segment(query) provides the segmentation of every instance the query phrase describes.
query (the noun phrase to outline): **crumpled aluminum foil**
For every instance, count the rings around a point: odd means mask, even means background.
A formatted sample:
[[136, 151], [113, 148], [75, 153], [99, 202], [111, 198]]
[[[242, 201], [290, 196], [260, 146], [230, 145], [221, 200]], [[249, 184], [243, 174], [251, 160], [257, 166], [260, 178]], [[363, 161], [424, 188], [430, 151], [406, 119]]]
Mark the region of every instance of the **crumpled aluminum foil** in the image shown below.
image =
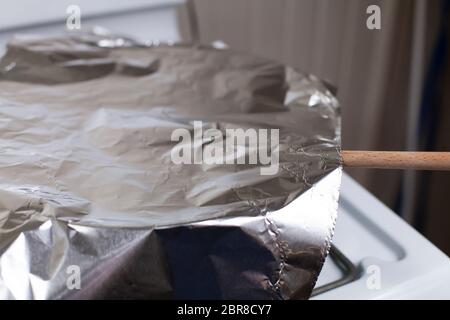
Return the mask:
[[[0, 66], [0, 299], [81, 299], [178, 298], [201, 299], [305, 299], [309, 297], [329, 249], [336, 217], [341, 171], [339, 151], [340, 145], [340, 118], [337, 100], [316, 77], [301, 74], [274, 61], [241, 53], [207, 47], [193, 47], [181, 45], [151, 45], [109, 35], [84, 34], [55, 38], [28, 37], [12, 40]], [[260, 175], [260, 165], [235, 165], [173, 164], [169, 155], [175, 143], [169, 138], [176, 127], [192, 130], [194, 121], [202, 121], [206, 128], [279, 128], [279, 172], [275, 175]], [[77, 288], [70, 284], [76, 274], [81, 277]], [[196, 136], [198, 152], [205, 142]]]

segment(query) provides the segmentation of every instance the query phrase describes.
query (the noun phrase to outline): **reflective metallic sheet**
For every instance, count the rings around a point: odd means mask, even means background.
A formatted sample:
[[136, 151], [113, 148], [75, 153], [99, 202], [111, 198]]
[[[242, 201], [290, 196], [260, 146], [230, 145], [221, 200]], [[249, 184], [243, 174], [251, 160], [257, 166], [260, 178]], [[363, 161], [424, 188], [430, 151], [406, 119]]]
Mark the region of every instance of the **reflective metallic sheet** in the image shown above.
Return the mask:
[[[107, 35], [77, 35], [57, 38], [23, 38], [12, 41], [0, 65], [0, 299], [198, 298], [203, 299], [306, 299], [310, 295], [329, 249], [336, 216], [341, 174], [340, 159], [340, 120], [338, 102], [316, 77], [301, 74], [274, 61], [241, 53], [207, 47], [152, 45]], [[176, 165], [171, 161], [170, 152], [175, 145], [170, 136], [177, 127], [192, 130], [194, 121], [202, 121], [205, 128], [279, 129], [280, 169], [276, 175], [260, 175], [260, 165]], [[70, 283], [74, 266], [81, 272], [80, 288], [71, 288]], [[200, 152], [206, 142], [197, 136], [196, 152]]]

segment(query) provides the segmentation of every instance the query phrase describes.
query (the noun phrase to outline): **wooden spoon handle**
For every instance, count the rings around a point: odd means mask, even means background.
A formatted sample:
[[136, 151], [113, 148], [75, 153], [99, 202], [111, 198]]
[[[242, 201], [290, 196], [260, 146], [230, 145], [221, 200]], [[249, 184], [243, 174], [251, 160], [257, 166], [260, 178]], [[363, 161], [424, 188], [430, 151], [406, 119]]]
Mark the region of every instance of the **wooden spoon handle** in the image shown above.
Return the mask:
[[351, 151], [345, 150], [341, 152], [342, 164], [347, 167], [360, 167], [369, 168], [392, 169], [432, 170], [450, 171], [450, 152], [409, 152], [375, 151]]

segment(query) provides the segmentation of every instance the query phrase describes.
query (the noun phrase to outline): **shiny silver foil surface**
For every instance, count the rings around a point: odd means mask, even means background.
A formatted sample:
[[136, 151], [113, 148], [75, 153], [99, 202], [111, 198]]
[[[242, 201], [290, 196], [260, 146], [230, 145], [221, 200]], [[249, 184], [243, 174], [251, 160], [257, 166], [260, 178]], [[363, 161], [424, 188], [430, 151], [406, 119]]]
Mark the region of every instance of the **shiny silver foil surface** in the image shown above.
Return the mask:
[[[13, 40], [0, 63], [0, 299], [187, 299], [308, 299], [329, 250], [336, 217], [341, 174], [340, 157], [340, 115], [337, 101], [324, 84], [315, 77], [299, 73], [274, 61], [228, 50], [178, 45], [152, 45], [107, 35], [77, 35], [57, 38], [27, 37]], [[273, 175], [261, 175], [260, 164], [173, 164], [170, 154], [176, 144], [170, 134], [179, 127], [193, 131], [195, 121], [201, 121], [204, 128], [215, 128], [225, 133], [227, 128], [279, 129], [279, 171]], [[208, 142], [201, 136], [194, 136], [194, 152], [201, 152]], [[72, 281], [77, 274], [80, 278], [74, 288]]]

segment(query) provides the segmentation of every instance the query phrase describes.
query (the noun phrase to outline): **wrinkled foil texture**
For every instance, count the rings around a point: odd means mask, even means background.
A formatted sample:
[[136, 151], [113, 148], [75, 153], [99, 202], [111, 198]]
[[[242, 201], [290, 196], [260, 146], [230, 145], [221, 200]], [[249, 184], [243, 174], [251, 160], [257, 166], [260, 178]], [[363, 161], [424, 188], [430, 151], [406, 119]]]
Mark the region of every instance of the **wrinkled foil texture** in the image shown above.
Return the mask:
[[[79, 34], [52, 38], [23, 37], [12, 40], [0, 65], [0, 299], [149, 299], [307, 299], [310, 295], [329, 249], [336, 217], [341, 174], [340, 157], [340, 119], [338, 102], [323, 83], [312, 75], [305, 75], [274, 61], [228, 50], [184, 45], [150, 45], [111, 35]], [[193, 129], [193, 121], [202, 121], [205, 127], [223, 130], [227, 128], [279, 128], [280, 169], [276, 175], [260, 175], [260, 165], [235, 165], [173, 164], [169, 154], [174, 145], [170, 134], [177, 128]], [[70, 287], [69, 282], [74, 265], [81, 272], [80, 288]], [[200, 152], [205, 142], [197, 136], [196, 151]]]

